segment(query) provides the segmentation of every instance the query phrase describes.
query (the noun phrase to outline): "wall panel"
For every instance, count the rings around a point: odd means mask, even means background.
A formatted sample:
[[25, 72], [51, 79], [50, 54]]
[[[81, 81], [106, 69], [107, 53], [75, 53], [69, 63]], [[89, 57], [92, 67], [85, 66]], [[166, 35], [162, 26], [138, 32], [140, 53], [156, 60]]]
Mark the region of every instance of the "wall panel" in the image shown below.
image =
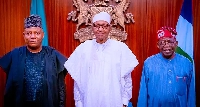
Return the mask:
[[194, 58], [195, 64], [196, 80], [196, 107], [200, 107], [200, 84], [199, 86], [200, 82], [200, 41], [199, 43], [200, 39], [200, 19], [199, 21], [200, 17], [200, 1], [198, 0], [193, 0], [193, 25], [194, 31], [193, 29], [194, 33]]

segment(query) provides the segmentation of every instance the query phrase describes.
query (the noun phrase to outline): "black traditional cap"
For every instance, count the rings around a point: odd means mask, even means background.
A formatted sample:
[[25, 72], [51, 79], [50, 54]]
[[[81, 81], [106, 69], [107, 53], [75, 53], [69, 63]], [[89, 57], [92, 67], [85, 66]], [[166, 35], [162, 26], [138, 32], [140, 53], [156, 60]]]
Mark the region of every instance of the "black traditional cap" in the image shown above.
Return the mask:
[[24, 20], [24, 28], [37, 27], [38, 27], [42, 28], [42, 24], [41, 19], [39, 15], [33, 15], [35, 14], [31, 15]]

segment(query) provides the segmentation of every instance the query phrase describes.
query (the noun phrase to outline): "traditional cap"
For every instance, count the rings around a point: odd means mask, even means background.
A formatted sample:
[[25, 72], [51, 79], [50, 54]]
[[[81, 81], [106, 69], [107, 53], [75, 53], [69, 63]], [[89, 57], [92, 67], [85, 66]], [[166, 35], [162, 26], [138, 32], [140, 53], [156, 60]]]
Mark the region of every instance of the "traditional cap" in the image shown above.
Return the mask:
[[166, 27], [161, 27], [160, 30], [157, 31], [158, 40], [159, 39], [163, 37], [171, 37], [169, 38], [173, 37], [176, 38], [177, 33], [175, 29], [170, 27], [168, 27], [164, 26]]
[[93, 23], [97, 21], [102, 20], [108, 22], [110, 25], [111, 20], [111, 16], [106, 12], [101, 12], [95, 15], [94, 16], [92, 20], [92, 24]]
[[31, 15], [25, 19], [24, 22], [24, 28], [37, 27], [38, 27], [42, 28], [42, 24], [40, 16], [36, 15]]

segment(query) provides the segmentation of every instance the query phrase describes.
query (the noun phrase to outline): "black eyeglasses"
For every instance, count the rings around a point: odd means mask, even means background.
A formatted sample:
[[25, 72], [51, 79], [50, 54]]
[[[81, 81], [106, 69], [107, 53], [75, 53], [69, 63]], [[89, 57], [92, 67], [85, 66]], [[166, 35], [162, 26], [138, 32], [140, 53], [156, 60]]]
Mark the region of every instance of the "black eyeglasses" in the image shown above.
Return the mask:
[[177, 41], [167, 40], [162, 40], [157, 43], [161, 46], [165, 46], [167, 44], [171, 46], [173, 46], [176, 42]]
[[103, 30], [107, 30], [110, 26], [109, 24], [102, 25], [98, 24], [93, 24], [93, 27], [99, 30], [101, 27]]

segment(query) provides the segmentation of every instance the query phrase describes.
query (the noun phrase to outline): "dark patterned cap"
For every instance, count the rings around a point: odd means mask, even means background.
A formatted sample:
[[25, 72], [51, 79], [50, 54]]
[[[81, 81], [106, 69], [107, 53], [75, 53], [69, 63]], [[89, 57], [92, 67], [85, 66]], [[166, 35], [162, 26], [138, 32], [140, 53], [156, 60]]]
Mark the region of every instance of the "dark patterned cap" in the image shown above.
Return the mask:
[[39, 15], [33, 15], [35, 14], [31, 15], [24, 20], [24, 28], [37, 27], [38, 27], [42, 28], [42, 24], [41, 19]]

